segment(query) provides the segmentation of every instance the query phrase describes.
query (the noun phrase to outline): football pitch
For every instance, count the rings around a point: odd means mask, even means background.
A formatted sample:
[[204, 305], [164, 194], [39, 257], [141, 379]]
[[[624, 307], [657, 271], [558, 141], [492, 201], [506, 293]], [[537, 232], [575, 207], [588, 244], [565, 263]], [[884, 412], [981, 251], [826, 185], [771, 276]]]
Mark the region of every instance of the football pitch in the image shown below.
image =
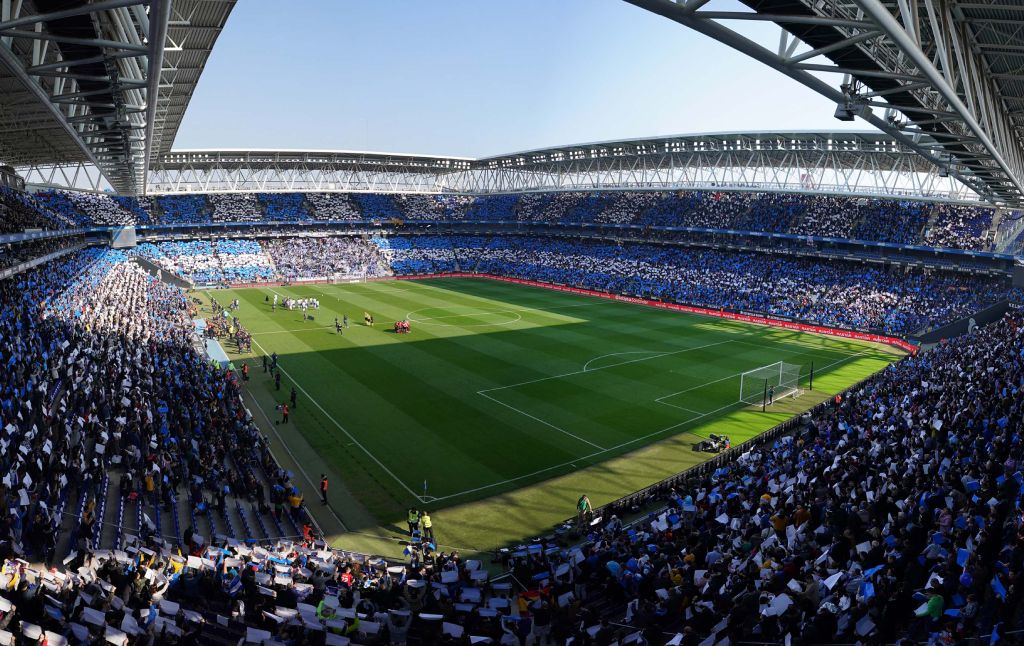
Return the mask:
[[[763, 327], [604, 299], [481, 279], [440, 279], [206, 291], [223, 304], [239, 298], [238, 320], [253, 333], [253, 356], [246, 358], [252, 371], [247, 393], [257, 409], [251, 410], [291, 466], [312, 504], [321, 472], [331, 475], [331, 514], [345, 530], [399, 526], [408, 506], [432, 510], [442, 542], [481, 548], [532, 536], [572, 514], [576, 497], [587, 492], [598, 506], [713, 456], [691, 451], [692, 444], [712, 433], [728, 435], [736, 445], [888, 365], [901, 354], [874, 344]], [[780, 361], [801, 365], [803, 394], [777, 402], [767, 410], [738, 404], [741, 373]], [[320, 299], [311, 321], [303, 321], [301, 310], [271, 309], [272, 296]], [[257, 357], [276, 352], [281, 360], [282, 386], [278, 392]], [[284, 425], [274, 406], [286, 402], [294, 385], [299, 404]], [[411, 334], [394, 334], [393, 321], [408, 318]], [[349, 317], [349, 327], [337, 335], [333, 320]], [[363, 325], [364, 311], [374, 315], [374, 327]], [[814, 391], [805, 390], [813, 363]]]

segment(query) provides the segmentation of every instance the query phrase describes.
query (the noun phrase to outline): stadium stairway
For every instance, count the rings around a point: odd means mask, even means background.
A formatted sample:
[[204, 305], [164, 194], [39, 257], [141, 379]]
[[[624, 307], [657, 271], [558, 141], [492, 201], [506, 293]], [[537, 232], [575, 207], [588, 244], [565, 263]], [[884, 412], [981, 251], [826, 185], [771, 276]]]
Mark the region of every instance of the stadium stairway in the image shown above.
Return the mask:
[[[197, 511], [184, 483], [178, 487], [169, 503], [146, 495], [122, 496], [121, 487], [123, 469], [111, 466], [102, 482], [87, 487], [78, 480], [66, 488], [56, 510], [62, 516], [61, 531], [55, 550], [55, 564], [74, 553], [83, 512], [92, 491], [97, 491], [93, 549], [122, 549], [139, 535], [147, 517], [165, 541], [172, 545], [180, 544], [187, 527], [209, 539], [222, 536], [240, 541], [273, 541], [280, 538], [294, 538], [301, 535], [301, 523], [293, 520], [285, 513], [279, 521], [270, 513], [260, 514], [254, 501], [242, 497], [226, 496], [223, 511], [208, 502], [204, 511]], [[270, 487], [261, 469], [255, 475], [268, 492]], [[209, 491], [203, 495], [209, 501]]]
[[994, 209], [993, 219], [990, 227], [982, 234], [982, 249], [986, 251], [995, 250], [996, 240], [996, 235], [1006, 210], [1001, 208]]
[[790, 234], [801, 235], [799, 232], [804, 222], [808, 216], [807, 209], [801, 211], [798, 215], [794, 216], [784, 233]]
[[449, 241], [449, 247], [453, 260], [453, 268], [455, 272], [461, 272], [465, 263], [463, 258], [459, 256], [458, 249], [450, 238]]
[[[749, 223], [751, 222], [750, 216], [753, 211], [753, 204], [751, 204], [729, 223], [726, 228], [737, 228], [753, 230], [757, 227]], [[738, 223], [744, 223], [741, 225]]]
[[273, 273], [273, 278], [278, 281], [283, 279], [283, 277], [278, 270], [272, 254], [267, 252], [264, 248], [264, 254], [266, 257]]
[[[1017, 250], [1020, 245], [1021, 237], [1024, 232], [1024, 216], [1013, 221], [1010, 225], [1009, 231], [1002, 236], [996, 243], [994, 251], [998, 253], [1017, 253]], [[1002, 211], [999, 216], [1001, 222], [1005, 219], [1006, 213]]]
[[941, 210], [933, 206], [930, 210], [930, 213], [927, 221], [924, 225], [921, 230], [917, 231], [915, 240], [915, 244], [923, 240], [926, 234], [934, 229], [938, 222]]
[[192, 289], [195, 284], [171, 270], [162, 268], [147, 258], [140, 256], [135, 256], [133, 260], [149, 274], [168, 284], [186, 289]]
[[867, 213], [860, 209], [857, 210], [859, 216], [854, 219], [849, 230], [852, 236], [853, 232], [857, 232], [866, 219], [867, 217]]
[[150, 215], [150, 224], [160, 224], [163, 219], [163, 209], [156, 197], [152, 197], [150, 201], [148, 210]]

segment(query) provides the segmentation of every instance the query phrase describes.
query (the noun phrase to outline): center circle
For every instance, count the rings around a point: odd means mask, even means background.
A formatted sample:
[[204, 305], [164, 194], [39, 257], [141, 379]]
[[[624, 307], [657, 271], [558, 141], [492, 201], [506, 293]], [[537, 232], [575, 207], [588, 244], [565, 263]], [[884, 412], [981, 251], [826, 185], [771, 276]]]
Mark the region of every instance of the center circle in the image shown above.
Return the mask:
[[507, 310], [497, 310], [493, 311], [481, 310], [453, 313], [450, 308], [433, 307], [416, 310], [408, 313], [405, 318], [411, 323], [422, 325], [430, 325], [446, 327], [476, 327], [508, 325], [519, 321], [523, 318], [518, 312]]

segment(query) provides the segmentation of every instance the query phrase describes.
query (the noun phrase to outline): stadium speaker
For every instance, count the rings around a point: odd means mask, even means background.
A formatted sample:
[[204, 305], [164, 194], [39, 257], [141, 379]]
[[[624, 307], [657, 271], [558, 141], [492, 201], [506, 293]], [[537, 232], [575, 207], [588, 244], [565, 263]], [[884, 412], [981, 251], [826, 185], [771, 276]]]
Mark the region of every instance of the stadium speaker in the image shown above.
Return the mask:
[[838, 104], [834, 115], [837, 120], [848, 122], [854, 121], [855, 117], [855, 113], [850, 108], [848, 104]]
[[866, 119], [871, 115], [872, 111], [869, 105], [861, 98], [856, 100], [849, 100], [842, 103], [838, 104], [834, 115], [837, 120], [850, 122], [854, 121], [855, 117], [859, 116]]

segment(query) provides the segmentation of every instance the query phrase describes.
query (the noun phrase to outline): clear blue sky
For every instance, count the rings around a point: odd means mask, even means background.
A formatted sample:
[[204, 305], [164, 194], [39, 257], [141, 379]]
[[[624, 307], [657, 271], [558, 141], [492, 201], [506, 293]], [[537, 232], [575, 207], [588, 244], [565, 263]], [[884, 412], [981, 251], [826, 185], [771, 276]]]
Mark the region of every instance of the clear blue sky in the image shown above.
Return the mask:
[[[834, 105], [778, 73], [706, 37], [619, 0], [240, 0], [214, 49], [177, 137], [175, 148], [282, 148], [343, 149], [481, 156], [569, 143], [684, 133], [735, 130], [871, 128], [865, 122], [845, 123], [833, 119]], [[777, 41], [777, 29], [770, 26], [748, 27], [761, 43]], [[736, 9], [735, 0], [717, 0], [708, 7]]]

